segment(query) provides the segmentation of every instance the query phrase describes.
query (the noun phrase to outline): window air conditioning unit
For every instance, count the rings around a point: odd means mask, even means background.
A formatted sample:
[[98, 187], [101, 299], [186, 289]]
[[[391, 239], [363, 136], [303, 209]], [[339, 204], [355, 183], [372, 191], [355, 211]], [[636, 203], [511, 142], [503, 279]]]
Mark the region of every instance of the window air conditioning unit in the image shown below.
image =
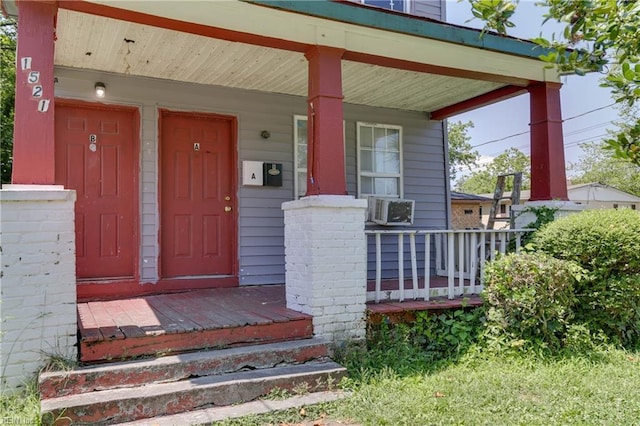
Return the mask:
[[373, 210], [371, 219], [374, 222], [381, 225], [394, 226], [408, 226], [413, 224], [413, 220], [415, 204], [415, 200], [401, 199], [379, 198], [374, 198]]

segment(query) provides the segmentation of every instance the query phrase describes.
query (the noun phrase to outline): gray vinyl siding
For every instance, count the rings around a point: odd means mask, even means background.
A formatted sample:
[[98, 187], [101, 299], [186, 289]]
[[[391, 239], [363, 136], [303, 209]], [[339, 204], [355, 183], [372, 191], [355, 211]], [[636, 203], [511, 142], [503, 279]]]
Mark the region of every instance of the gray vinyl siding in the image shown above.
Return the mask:
[[[158, 267], [160, 250], [158, 236], [160, 224], [158, 196], [158, 125], [159, 109], [218, 113], [237, 117], [238, 128], [236, 178], [238, 183], [238, 254], [239, 280], [241, 285], [284, 283], [284, 229], [282, 203], [293, 199], [293, 115], [306, 115], [306, 98], [244, 90], [69, 69], [57, 68], [56, 97], [94, 101], [93, 86], [97, 80], [107, 84], [107, 103], [139, 107], [141, 120], [140, 159], [140, 193], [141, 277], [144, 282], [156, 282], [159, 278]], [[415, 227], [441, 229], [446, 228], [446, 175], [442, 123], [429, 121], [423, 113], [344, 104], [347, 192], [357, 195], [356, 134], [356, 121], [373, 122], [402, 126], [404, 157], [404, 197], [416, 200]], [[283, 186], [278, 188], [242, 186], [242, 160], [283, 163]], [[263, 139], [260, 135], [264, 129], [271, 133], [270, 139]]]
[[418, 16], [426, 17], [438, 20], [445, 21], [446, 19], [446, 13], [445, 15], [446, 7], [445, 0], [414, 0], [411, 5], [411, 13]]

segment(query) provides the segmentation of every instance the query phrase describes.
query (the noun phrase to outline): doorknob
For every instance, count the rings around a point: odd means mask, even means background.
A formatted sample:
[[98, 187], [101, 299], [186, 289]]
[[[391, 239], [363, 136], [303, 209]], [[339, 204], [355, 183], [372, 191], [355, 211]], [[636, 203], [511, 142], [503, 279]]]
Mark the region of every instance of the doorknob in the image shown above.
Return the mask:
[[226, 212], [230, 212], [232, 211], [232, 207], [230, 206], [225, 206], [224, 211]]

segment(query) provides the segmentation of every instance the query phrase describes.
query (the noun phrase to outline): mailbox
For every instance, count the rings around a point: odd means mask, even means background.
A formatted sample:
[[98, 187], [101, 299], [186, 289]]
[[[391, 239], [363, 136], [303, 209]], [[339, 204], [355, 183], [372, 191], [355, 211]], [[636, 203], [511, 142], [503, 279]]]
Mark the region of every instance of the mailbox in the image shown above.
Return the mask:
[[263, 185], [267, 186], [282, 187], [282, 163], [268, 163], [264, 162], [263, 165]]

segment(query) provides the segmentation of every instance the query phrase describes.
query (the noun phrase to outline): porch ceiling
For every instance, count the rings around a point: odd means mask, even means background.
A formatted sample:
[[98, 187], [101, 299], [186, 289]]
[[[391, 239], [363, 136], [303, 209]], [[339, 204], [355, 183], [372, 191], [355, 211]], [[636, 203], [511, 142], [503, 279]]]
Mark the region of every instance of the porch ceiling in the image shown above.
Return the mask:
[[[302, 96], [307, 95], [307, 62], [302, 53], [223, 40], [67, 10], [60, 9], [58, 15], [55, 63], [59, 66], [96, 70], [117, 73]], [[342, 64], [344, 101], [348, 103], [421, 111], [433, 111], [494, 90], [506, 84], [395, 69], [345, 60]]]

